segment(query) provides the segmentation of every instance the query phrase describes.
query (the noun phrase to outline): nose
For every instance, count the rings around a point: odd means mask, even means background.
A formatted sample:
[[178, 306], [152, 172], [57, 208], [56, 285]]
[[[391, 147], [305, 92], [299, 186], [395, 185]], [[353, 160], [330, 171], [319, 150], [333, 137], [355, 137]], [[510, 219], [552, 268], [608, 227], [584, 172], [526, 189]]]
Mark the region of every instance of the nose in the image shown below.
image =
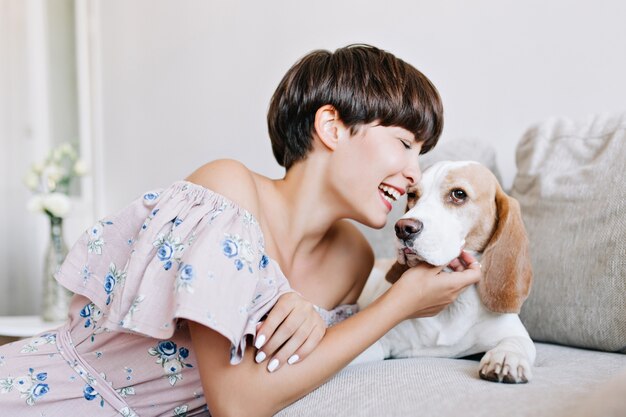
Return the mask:
[[419, 165], [418, 159], [416, 156], [406, 167], [403, 172], [404, 176], [410, 181], [410, 185], [414, 185], [420, 180], [421, 176], [421, 171]]
[[423, 228], [423, 224], [420, 220], [414, 219], [401, 219], [396, 222], [395, 226], [395, 230], [396, 236], [400, 239], [405, 240], [412, 240], [416, 238], [421, 232]]

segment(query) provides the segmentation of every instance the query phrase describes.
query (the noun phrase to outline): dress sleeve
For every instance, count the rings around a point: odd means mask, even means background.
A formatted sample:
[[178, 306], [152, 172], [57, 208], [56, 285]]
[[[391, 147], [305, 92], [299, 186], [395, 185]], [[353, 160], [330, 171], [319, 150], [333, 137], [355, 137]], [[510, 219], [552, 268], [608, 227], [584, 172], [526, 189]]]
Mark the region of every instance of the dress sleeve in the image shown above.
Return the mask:
[[112, 330], [132, 332], [160, 339], [170, 338], [176, 329], [178, 319], [192, 320], [219, 332], [231, 342], [231, 363], [235, 364], [241, 361], [249, 335], [255, 335], [257, 322], [268, 312], [281, 295], [292, 290], [277, 264], [265, 254], [264, 239], [258, 222], [251, 214], [224, 197], [196, 184], [180, 181], [169, 188], [148, 193], [116, 215], [98, 222], [72, 249], [57, 276], [58, 281], [73, 291], [85, 295], [101, 308], [106, 317], [105, 327]]

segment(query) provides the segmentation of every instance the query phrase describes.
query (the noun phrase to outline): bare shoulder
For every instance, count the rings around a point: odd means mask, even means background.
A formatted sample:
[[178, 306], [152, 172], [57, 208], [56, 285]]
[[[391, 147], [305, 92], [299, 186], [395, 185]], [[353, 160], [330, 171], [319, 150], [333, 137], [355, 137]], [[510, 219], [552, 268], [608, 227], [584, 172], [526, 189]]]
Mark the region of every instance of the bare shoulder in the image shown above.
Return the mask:
[[332, 251], [338, 256], [342, 273], [340, 276], [346, 276], [350, 281], [350, 290], [343, 302], [346, 303], [354, 303], [358, 298], [374, 265], [374, 253], [368, 241], [358, 228], [348, 220], [343, 220], [336, 223], [333, 229], [333, 236]]
[[186, 178], [187, 181], [195, 183], [222, 195], [256, 216], [259, 214], [259, 204], [258, 191], [253, 172], [248, 169], [245, 165], [238, 161], [229, 159], [220, 159], [205, 164], [197, 169]]

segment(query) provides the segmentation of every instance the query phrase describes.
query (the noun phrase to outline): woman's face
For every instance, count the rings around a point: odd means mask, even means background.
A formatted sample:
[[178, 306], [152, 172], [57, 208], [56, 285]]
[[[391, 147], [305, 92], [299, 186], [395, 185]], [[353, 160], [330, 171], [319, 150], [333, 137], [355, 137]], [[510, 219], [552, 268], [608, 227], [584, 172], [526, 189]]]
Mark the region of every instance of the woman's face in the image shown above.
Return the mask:
[[354, 215], [353, 219], [371, 227], [380, 228], [386, 224], [387, 216], [396, 200], [405, 193], [408, 186], [420, 180], [421, 174], [418, 163], [422, 142], [417, 142], [413, 134], [404, 128], [393, 126], [382, 126], [375, 124], [368, 124], [360, 128], [357, 133], [349, 137], [336, 151], [341, 163], [336, 174], [337, 193], [343, 197]]

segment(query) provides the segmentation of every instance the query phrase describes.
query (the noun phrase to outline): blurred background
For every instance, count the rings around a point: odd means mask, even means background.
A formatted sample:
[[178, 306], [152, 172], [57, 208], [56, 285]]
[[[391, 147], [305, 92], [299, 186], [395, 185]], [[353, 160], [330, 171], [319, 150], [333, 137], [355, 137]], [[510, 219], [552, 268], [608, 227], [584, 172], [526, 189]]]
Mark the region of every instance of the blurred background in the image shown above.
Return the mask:
[[40, 313], [44, 251], [49, 240], [50, 224], [44, 215], [28, 212], [26, 206], [32, 194], [24, 184], [24, 174], [54, 146], [66, 142], [75, 143], [90, 172], [71, 190], [72, 210], [65, 220], [64, 235], [69, 246], [100, 217], [115, 212], [147, 190], [162, 187], [186, 176], [203, 163], [218, 158], [236, 158], [252, 169], [271, 177], [282, 177], [283, 171], [273, 160], [265, 122], [268, 101], [283, 74], [299, 58], [313, 49], [334, 49], [352, 43], [369, 43], [388, 50], [418, 68], [432, 80], [442, 94], [446, 118], [442, 141], [473, 137], [494, 146], [505, 189], [511, 185], [515, 171], [514, 146], [528, 127], [551, 116], [578, 117], [626, 110], [626, 2], [615, 0], [564, 0], [388, 1], [360, 0], [302, 2], [282, 0], [249, 1], [171, 0], [0, 0], [0, 293], [0, 315]]

